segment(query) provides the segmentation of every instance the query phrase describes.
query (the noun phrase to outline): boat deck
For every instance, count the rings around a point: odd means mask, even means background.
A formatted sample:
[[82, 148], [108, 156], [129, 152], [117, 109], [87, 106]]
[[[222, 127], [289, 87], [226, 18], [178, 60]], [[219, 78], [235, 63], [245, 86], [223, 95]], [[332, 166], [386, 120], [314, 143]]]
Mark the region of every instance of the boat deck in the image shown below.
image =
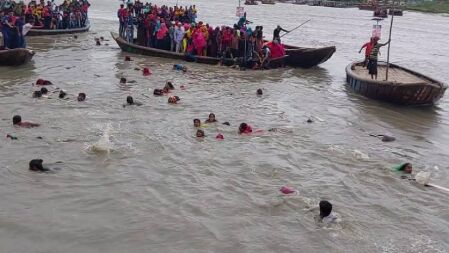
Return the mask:
[[[429, 80], [425, 79], [399, 68], [389, 67], [389, 81], [394, 82], [400, 83], [404, 85], [410, 84], [423, 83], [431, 83]], [[368, 70], [361, 65], [356, 65], [353, 71], [356, 75], [361, 77], [365, 79], [372, 79], [368, 72]], [[386, 65], [378, 64], [378, 81], [382, 81], [385, 80], [386, 72]]]

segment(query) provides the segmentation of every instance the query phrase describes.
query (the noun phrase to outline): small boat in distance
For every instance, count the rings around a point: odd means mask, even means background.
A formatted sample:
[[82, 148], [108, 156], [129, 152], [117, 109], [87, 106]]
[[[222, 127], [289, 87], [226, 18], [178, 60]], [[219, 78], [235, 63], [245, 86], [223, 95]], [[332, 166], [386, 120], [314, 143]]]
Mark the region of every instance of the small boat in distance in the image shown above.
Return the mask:
[[244, 4], [247, 5], [258, 5], [258, 3], [254, 0], [246, 0]]
[[274, 5], [275, 4], [275, 0], [261, 0], [262, 5], [263, 4], [267, 4]]
[[28, 49], [22, 48], [17, 48], [15, 49], [1, 49], [0, 52], [0, 66], [16, 66], [24, 64], [30, 61], [34, 55], [34, 51]]
[[378, 76], [379, 80], [373, 80], [368, 73], [368, 70], [363, 66], [363, 62], [355, 62], [350, 64], [346, 67], [347, 83], [354, 91], [366, 97], [374, 99], [402, 105], [433, 105], [443, 96], [447, 88], [446, 84], [440, 82], [416, 72], [394, 64], [389, 63], [389, 81], [383, 80], [386, 75], [387, 64], [384, 62], [378, 62]]
[[81, 33], [89, 31], [90, 27], [90, 23], [88, 20], [85, 27], [69, 29], [46, 29], [32, 28], [27, 34], [27, 36], [36, 36], [53, 35], [68, 34]]

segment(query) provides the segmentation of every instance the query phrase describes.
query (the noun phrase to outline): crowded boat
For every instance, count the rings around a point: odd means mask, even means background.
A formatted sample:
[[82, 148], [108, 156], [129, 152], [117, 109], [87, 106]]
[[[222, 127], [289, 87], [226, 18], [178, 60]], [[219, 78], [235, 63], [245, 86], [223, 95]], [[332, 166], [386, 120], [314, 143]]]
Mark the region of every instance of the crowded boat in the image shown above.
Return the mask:
[[171, 7], [164, 5], [160, 6], [153, 4], [137, 1], [133, 4], [122, 4], [117, 12], [120, 25], [118, 35], [129, 43], [145, 47], [163, 50], [186, 55], [187, 59], [202, 56], [222, 59], [221, 64], [229, 66], [237, 66], [254, 69], [263, 69], [268, 68], [271, 59], [280, 58], [286, 55], [284, 47], [280, 42], [279, 31], [270, 43], [264, 42], [263, 26], [250, 27], [251, 22], [247, 20], [245, 13], [234, 26], [213, 26], [202, 21], [197, 22], [197, 10], [195, 5], [186, 7], [176, 5]]

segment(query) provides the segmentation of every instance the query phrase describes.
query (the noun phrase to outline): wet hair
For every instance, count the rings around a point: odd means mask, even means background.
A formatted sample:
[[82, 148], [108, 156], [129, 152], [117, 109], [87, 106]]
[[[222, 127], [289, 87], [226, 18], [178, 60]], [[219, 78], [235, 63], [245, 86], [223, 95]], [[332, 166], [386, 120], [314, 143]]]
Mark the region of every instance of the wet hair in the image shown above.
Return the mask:
[[197, 118], [193, 120], [194, 126], [196, 122], [197, 123], [198, 122], [201, 126], [201, 122], [199, 118], [198, 120]]
[[77, 100], [80, 101], [84, 101], [86, 98], [86, 94], [84, 93], [79, 93], [78, 96]]
[[125, 61], [131, 61], [131, 57], [129, 56], [125, 56]]
[[239, 133], [241, 133], [245, 131], [245, 129], [249, 126], [245, 123], [241, 123], [239, 127]]
[[77, 39], [79, 37], [76, 35], [74, 35], [74, 39]]
[[52, 82], [47, 80], [44, 80], [43, 83], [43, 85], [52, 85]]
[[407, 166], [412, 166], [412, 164], [410, 163], [405, 163], [397, 170], [400, 171], [404, 171]]
[[319, 205], [320, 211], [320, 217], [323, 218], [329, 216], [332, 211], [332, 204], [330, 202], [326, 201], [322, 200], [324, 201], [320, 201]]
[[224, 122], [223, 125], [231, 126], [230, 125], [230, 123], [228, 122]]
[[99, 46], [101, 45], [101, 43], [99, 39], [96, 39], [96, 45]]
[[161, 89], [154, 89], [153, 94], [157, 96], [162, 96], [163, 94], [163, 90]]
[[48, 92], [47, 88], [43, 87], [42, 87], [40, 91], [41, 91], [41, 94], [47, 94]]
[[34, 91], [33, 94], [33, 98], [37, 98], [42, 97], [42, 93], [39, 89], [39, 91]]
[[[200, 129], [198, 129], [196, 135], [197, 137], [204, 137], [205, 135], [204, 131]], [[198, 136], [199, 134], [202, 136]]]
[[13, 117], [13, 125], [15, 125], [21, 123], [22, 119], [20, 115], [16, 115], [14, 116]]
[[126, 78], [122, 77], [121, 79], [120, 77], [120, 83], [126, 83], [127, 82]]
[[43, 160], [41, 159], [34, 159], [29, 162], [29, 170], [34, 171], [45, 171], [48, 170], [44, 168], [42, 164], [43, 162]]
[[262, 89], [258, 88], [260, 89], [257, 89], [257, 95], [262, 95], [263, 93]]
[[62, 89], [59, 93], [59, 98], [62, 99], [67, 95], [66, 92], [65, 93]]
[[165, 86], [166, 87], [170, 90], [171, 90], [175, 89], [173, 84], [169, 81], [168, 81]]
[[134, 101], [132, 96], [127, 96], [126, 100], [128, 104], [132, 105], [133, 103], [134, 105]]
[[180, 101], [180, 97], [179, 96], [175, 96], [173, 97], [177, 100], [175, 101]]

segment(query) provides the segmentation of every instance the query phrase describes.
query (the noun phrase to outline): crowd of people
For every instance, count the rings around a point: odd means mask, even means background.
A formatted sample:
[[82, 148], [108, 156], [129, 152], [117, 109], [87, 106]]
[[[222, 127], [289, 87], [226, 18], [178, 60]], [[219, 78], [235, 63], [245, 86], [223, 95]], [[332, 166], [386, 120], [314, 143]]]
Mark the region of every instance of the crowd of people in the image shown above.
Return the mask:
[[65, 0], [61, 5], [57, 5], [54, 1], [47, 1], [41, 0], [38, 2], [33, 0], [26, 4], [22, 1], [8, 0], [0, 0], [0, 26], [3, 39], [3, 47], [7, 49], [22, 48], [26, 48], [26, 43], [25, 36], [31, 28], [38, 29], [68, 29], [81, 28], [86, 26], [88, 21], [88, 10], [90, 5], [87, 0]]
[[[148, 3], [144, 4], [138, 0], [133, 4], [121, 5], [117, 13], [120, 25], [118, 34], [129, 43], [134, 43], [141, 46], [150, 47], [184, 54], [193, 61], [195, 56], [206, 56], [218, 58], [222, 58], [222, 63], [229, 66], [236, 65], [252, 68], [268, 68], [271, 59], [285, 56], [285, 51], [280, 41], [279, 33], [285, 30], [278, 26], [274, 32], [273, 41], [267, 44], [264, 41], [263, 26], [256, 26], [254, 30], [248, 26], [251, 22], [246, 19], [246, 12], [233, 27], [226, 26], [214, 27], [201, 21], [196, 22], [197, 10], [195, 5], [188, 7], [176, 6], [172, 7], [152, 5]], [[135, 40], [135, 29], [137, 32]]]

